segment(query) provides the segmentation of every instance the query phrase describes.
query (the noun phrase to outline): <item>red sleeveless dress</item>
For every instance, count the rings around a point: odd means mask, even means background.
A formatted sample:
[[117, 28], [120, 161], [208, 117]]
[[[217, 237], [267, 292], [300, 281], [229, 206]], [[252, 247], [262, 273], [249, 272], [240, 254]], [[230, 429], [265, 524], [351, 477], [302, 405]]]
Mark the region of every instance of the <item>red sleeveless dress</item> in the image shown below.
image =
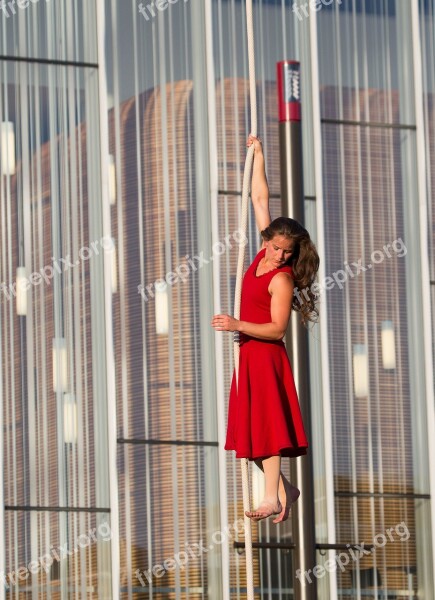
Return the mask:
[[[240, 334], [239, 378], [237, 386], [235, 370], [232, 381], [229, 402], [228, 423], [225, 450], [236, 450], [237, 458], [257, 459], [275, 455], [294, 457], [307, 453], [308, 444], [305, 432], [292, 370], [283, 341], [267, 341]], [[257, 266], [265, 254], [265, 249], [261, 249], [246, 272], [243, 280], [240, 316], [241, 320], [254, 323], [271, 323], [271, 296], [267, 289], [273, 277], [279, 272], [286, 272], [292, 275], [292, 268], [288, 266], [280, 267], [260, 276], [256, 275]]]

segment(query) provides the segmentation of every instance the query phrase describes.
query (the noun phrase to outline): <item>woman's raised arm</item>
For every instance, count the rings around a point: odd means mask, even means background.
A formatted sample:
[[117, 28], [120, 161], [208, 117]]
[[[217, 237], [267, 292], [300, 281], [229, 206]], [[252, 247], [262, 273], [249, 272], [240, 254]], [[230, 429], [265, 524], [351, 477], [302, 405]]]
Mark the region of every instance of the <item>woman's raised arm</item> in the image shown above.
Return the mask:
[[265, 170], [265, 164], [262, 145], [259, 139], [250, 135], [247, 141], [248, 147], [254, 144], [254, 157], [251, 187], [251, 197], [254, 209], [257, 226], [260, 232], [270, 224], [271, 218], [269, 208], [269, 190]]

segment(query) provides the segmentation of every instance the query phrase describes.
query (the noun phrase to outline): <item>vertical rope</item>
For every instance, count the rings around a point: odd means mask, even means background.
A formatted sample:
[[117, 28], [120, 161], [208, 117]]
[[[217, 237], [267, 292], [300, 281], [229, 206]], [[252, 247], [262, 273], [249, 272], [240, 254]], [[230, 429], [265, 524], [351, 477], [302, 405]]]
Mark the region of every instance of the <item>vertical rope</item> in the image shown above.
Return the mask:
[[[247, 583], [247, 600], [254, 600], [252, 541], [251, 519], [245, 515], [245, 511], [250, 511], [250, 497], [248, 463], [248, 459], [245, 458], [241, 460], [244, 517], [245, 531], [245, 548]], [[250, 103], [251, 111], [251, 132], [252, 136], [257, 136], [257, 112], [254, 40], [252, 0], [246, 0], [246, 12], [249, 72]], [[250, 145], [246, 156], [243, 180], [241, 216], [240, 228], [246, 236], [248, 227], [249, 195], [254, 153], [254, 145]], [[245, 252], [245, 246], [239, 245], [235, 292], [234, 315], [236, 319], [240, 318], [241, 293]], [[235, 335], [234, 340], [234, 361], [236, 373], [236, 380], [238, 384], [239, 357], [239, 342]]]

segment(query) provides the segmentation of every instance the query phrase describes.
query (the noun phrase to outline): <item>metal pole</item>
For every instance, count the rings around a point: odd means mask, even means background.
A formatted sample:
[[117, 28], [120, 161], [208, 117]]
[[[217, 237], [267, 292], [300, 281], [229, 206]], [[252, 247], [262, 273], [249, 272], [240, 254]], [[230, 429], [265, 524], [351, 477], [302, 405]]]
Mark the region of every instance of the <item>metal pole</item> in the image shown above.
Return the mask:
[[[294, 61], [282, 61], [277, 64], [280, 158], [282, 215], [291, 217], [304, 225], [303, 161], [302, 148], [300, 89], [299, 80], [299, 63]], [[316, 565], [314, 496], [312, 454], [308, 448], [308, 454], [291, 460], [291, 473], [292, 483], [300, 489], [301, 497], [292, 507], [292, 529], [295, 548], [293, 555], [294, 559], [294, 600], [317, 600], [316, 578], [312, 576], [310, 584], [302, 574]], [[301, 411], [309, 444], [312, 443], [311, 430], [309, 371], [308, 332], [298, 321], [299, 315], [293, 311], [286, 337], [287, 341], [287, 348], [290, 358], [297, 388]], [[296, 573], [301, 573], [300, 579], [296, 578]]]

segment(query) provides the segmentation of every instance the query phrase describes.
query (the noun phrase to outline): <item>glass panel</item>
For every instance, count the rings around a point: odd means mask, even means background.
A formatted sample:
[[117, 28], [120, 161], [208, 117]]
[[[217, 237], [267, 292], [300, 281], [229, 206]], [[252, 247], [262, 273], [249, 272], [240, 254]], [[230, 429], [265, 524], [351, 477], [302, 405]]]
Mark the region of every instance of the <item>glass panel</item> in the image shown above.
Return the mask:
[[427, 156], [426, 155], [428, 176], [427, 180], [428, 190], [428, 215], [429, 219], [428, 228], [428, 237], [429, 237], [431, 280], [435, 282], [435, 5], [434, 1], [424, 2], [420, 0], [420, 4], [421, 18], [420, 23], [421, 41], [423, 53], [422, 59], [423, 63], [424, 110]]
[[[326, 259], [330, 282], [325, 294], [330, 313], [330, 352], [335, 484], [336, 493], [371, 493], [383, 495], [409, 493], [427, 493], [427, 482], [424, 437], [421, 433], [425, 412], [415, 385], [415, 352], [408, 353], [409, 343], [418, 344], [408, 320], [408, 306], [415, 301], [410, 289], [407, 241], [411, 242], [415, 233], [409, 225], [415, 193], [412, 175], [415, 171], [415, 136], [414, 132], [344, 126], [324, 125], [322, 129], [323, 140], [326, 243], [329, 251]], [[395, 522], [396, 505], [386, 501], [379, 513], [373, 500], [349, 503], [347, 518], [341, 500], [336, 503], [337, 535], [344, 533], [346, 541], [361, 539], [365, 521], [371, 526], [379, 519], [380, 529]], [[417, 544], [422, 543], [425, 534], [420, 522], [416, 528]], [[412, 529], [416, 515], [409, 511], [405, 520]], [[378, 586], [385, 590], [389, 580], [384, 576]]]
[[[325, 588], [330, 574], [337, 574], [338, 586], [338, 598], [345, 600], [352, 600], [357, 597], [366, 598], [374, 598], [385, 595], [391, 598], [412, 598], [417, 596], [415, 529], [413, 517], [415, 510], [415, 501], [406, 499], [340, 498], [336, 500], [340, 508], [341, 524], [336, 543], [343, 545], [331, 556], [325, 551], [318, 551], [316, 565], [312, 570], [300, 574], [299, 579], [304, 587], [310, 586], [315, 580], [320, 589]], [[354, 535], [351, 516], [355, 505], [358, 506], [362, 519], [358, 539]]]
[[[112, 229], [119, 241], [118, 252], [119, 287], [113, 295], [115, 354], [125, 359], [116, 361], [117, 393], [122, 402], [118, 403], [118, 419], [119, 437], [140, 439], [149, 438], [164, 440], [204, 440], [203, 400], [201, 396], [200, 315], [198, 311], [199, 280], [202, 270], [210, 271], [213, 255], [198, 245], [197, 229], [200, 225], [197, 221], [194, 196], [195, 192], [191, 162], [194, 158], [194, 149], [187, 141], [193, 133], [189, 122], [193, 104], [191, 83], [167, 84], [167, 96], [162, 102], [158, 86], [155, 91], [149, 90], [116, 106], [108, 115], [111, 135], [110, 152], [116, 159], [116, 198], [111, 207]], [[141, 134], [136, 144], [131, 144], [131, 136], [135, 134], [138, 114], [142, 115]], [[173, 111], [168, 117], [167, 109], [176, 105], [179, 124]], [[187, 129], [181, 136], [177, 130], [185, 122]], [[164, 144], [168, 135], [170, 140], [168, 149]], [[118, 81], [115, 94], [118, 99]]]
[[319, 75], [322, 89], [321, 104], [321, 114], [323, 118], [389, 123], [414, 124], [414, 115], [413, 87], [409, 82], [409, 73], [413, 73], [412, 50], [412, 42], [409, 25], [410, 20], [409, 13], [410, 3], [398, 3], [394, 0], [380, 0], [376, 2], [361, 1], [354, 2], [335, 2], [330, 10], [321, 9], [318, 13]]
[[294, 571], [292, 550], [286, 549], [267, 549], [259, 551], [260, 572], [261, 580], [261, 588], [258, 589], [258, 593], [261, 592], [265, 598], [270, 598], [273, 600], [293, 600], [294, 596], [293, 579]]
[[243, 528], [243, 524], [228, 523], [228, 527], [214, 528], [210, 526], [210, 512], [214, 510], [203, 482], [207, 479], [206, 466], [211, 454], [217, 462], [217, 448], [185, 447], [172, 445], [122, 444], [118, 451], [118, 468], [120, 487], [121, 589], [121, 597], [143, 598], [144, 593], [163, 598], [172, 593], [180, 598], [198, 599], [214, 593], [219, 584], [213, 577], [220, 577], [219, 568], [221, 545], [232, 541]]
[[[109, 509], [105, 364], [104, 360], [103, 259], [114, 251], [112, 240], [102, 238], [98, 114], [98, 79], [96, 70], [0, 60], [0, 121], [2, 141], [0, 193], [0, 279], [1, 283], [0, 326], [1, 335], [0, 392], [3, 413], [4, 471], [9, 474], [3, 500], [10, 509], [73, 507], [80, 509]], [[16, 512], [10, 512], [6, 541], [11, 569], [21, 565], [24, 558], [39, 556], [51, 542], [57, 543], [56, 529], [44, 531], [53, 516], [42, 517], [34, 511], [21, 516], [22, 525], [15, 524]], [[84, 554], [72, 571], [61, 570], [61, 586], [81, 586], [97, 573], [96, 558], [99, 562], [99, 576], [108, 578], [110, 554], [98, 552], [93, 558]], [[66, 522], [79, 517], [59, 515], [59, 544], [68, 541]], [[84, 532], [83, 525], [74, 524], [74, 533]], [[39, 584], [36, 577], [31, 586]]]
[[97, 63], [96, 34], [94, 30], [96, 19], [96, 3], [77, 0], [70, 0], [66, 2], [61, 2], [46, 0], [13, 0], [0, 2], [0, 55], [14, 57], [37, 59]]
[[422, 51], [424, 102], [425, 132], [426, 136], [426, 148], [428, 199], [428, 224], [429, 258], [430, 277], [432, 289], [432, 299], [433, 341], [434, 346], [433, 353], [435, 362], [435, 304], [433, 300], [435, 296], [435, 2], [431, 0], [420, 0], [419, 4], [420, 10], [420, 27]]
[[[182, 550], [187, 535], [196, 535], [206, 523], [210, 533], [219, 525], [219, 503], [214, 359], [211, 327], [213, 262], [215, 255], [211, 242], [208, 195], [207, 129], [201, 116], [204, 112], [203, 5], [179, 2], [151, 12], [144, 4], [142, 13], [136, 5], [126, 6], [114, 1], [106, 4], [109, 43], [108, 80], [109, 96], [109, 169], [114, 164], [111, 224], [117, 243], [117, 265], [118, 285], [113, 295], [115, 366], [119, 441], [151, 442], [129, 449], [120, 445], [119, 452], [123, 457], [119, 485], [122, 502], [121, 522], [125, 518], [121, 537], [122, 595], [143, 592], [134, 570], [150, 568], [141, 562], [144, 555], [134, 549], [144, 543], [152, 565]], [[185, 571], [177, 571], [164, 581], [157, 576], [154, 591], [162, 597], [174, 590], [183, 597], [201, 597], [207, 593], [217, 600], [221, 597], [221, 555], [219, 551], [203, 562], [199, 561]], [[154, 512], [156, 494], [170, 500], [171, 509]], [[205, 441], [214, 445], [200, 450], [185, 448], [184, 444]], [[131, 498], [132, 477], [137, 481], [137, 498]], [[161, 443], [177, 441], [184, 447]], [[135, 472], [144, 474], [143, 485]]]
[[[331, 277], [325, 296], [329, 311], [331, 386], [336, 503], [336, 529], [341, 541], [358, 540], [379, 522], [381, 529], [393, 522], [393, 517], [401, 508], [400, 494], [423, 494], [428, 499], [428, 443], [425, 425], [426, 415], [422, 337], [423, 322], [413, 317], [422, 313], [419, 259], [420, 235], [415, 217], [417, 192], [415, 176], [417, 172], [414, 91], [410, 81], [414, 63], [411, 23], [411, 3], [357, 1], [320, 14], [319, 44], [322, 113], [323, 118], [386, 123], [402, 128], [395, 131], [380, 128], [326, 125], [322, 127], [327, 272]], [[349, 579], [339, 572], [338, 585], [345, 597], [375, 593], [403, 596], [432, 593], [432, 548], [428, 537], [429, 501], [410, 501], [406, 516], [411, 532], [411, 557], [385, 563], [383, 569], [369, 564]], [[422, 42], [426, 52], [423, 61], [427, 67], [425, 86], [432, 91], [431, 49], [433, 6], [425, 2], [419, 5], [424, 16]], [[430, 127], [430, 93], [425, 98], [427, 131]], [[368, 495], [364, 501], [356, 498], [355, 494]]]
[[110, 542], [113, 536], [109, 514], [80, 512], [70, 513], [15, 511], [7, 511], [5, 516], [6, 562], [2, 583], [5, 584], [6, 598], [15, 598], [19, 594], [20, 598], [49, 598], [72, 597], [81, 594], [103, 598], [109, 598], [111, 573], [108, 568], [110, 552]]
[[[225, 0], [216, 0], [212, 2], [213, 10], [213, 20], [216, 25], [215, 31], [214, 50], [216, 85], [216, 110], [218, 141], [219, 189], [229, 191], [241, 191], [245, 154], [245, 140], [249, 132], [250, 116], [245, 6], [243, 2], [229, 2]], [[280, 193], [278, 120], [277, 107], [276, 62], [287, 59], [299, 60], [299, 50], [295, 43], [297, 32], [293, 35], [297, 20], [285, 2], [278, 1], [267, 3], [254, 3], [254, 32], [256, 43], [256, 65], [258, 120], [258, 133], [264, 143], [269, 183], [272, 194]]]

